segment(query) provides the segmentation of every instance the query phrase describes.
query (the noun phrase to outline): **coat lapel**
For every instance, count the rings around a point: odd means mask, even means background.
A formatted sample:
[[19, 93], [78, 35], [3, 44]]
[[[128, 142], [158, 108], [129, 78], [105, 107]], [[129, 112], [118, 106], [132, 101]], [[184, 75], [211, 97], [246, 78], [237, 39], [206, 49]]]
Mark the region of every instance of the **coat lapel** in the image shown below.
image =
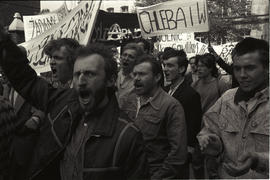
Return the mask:
[[17, 114], [21, 108], [25, 101], [23, 98], [24, 97], [22, 97], [18, 94], [16, 99], [15, 102], [14, 107], [16, 115]]

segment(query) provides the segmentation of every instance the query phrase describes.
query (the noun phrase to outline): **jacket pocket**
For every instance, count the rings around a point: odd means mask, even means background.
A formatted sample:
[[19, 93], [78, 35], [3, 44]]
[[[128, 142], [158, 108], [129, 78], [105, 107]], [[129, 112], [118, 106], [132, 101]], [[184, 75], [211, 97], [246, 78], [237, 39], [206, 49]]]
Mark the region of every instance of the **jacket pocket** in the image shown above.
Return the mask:
[[[239, 136], [240, 130], [227, 122], [225, 122], [220, 124], [220, 129], [222, 129], [222, 139], [225, 149], [226, 147], [225, 151], [229, 151], [231, 152], [229, 153], [237, 154], [237, 148], [234, 147], [237, 146], [237, 144], [239, 144], [237, 135], [238, 136]], [[235, 146], [231, 146], [234, 145], [236, 145]], [[228, 153], [230, 152], [226, 152]]]
[[142, 133], [145, 140], [148, 140], [156, 138], [159, 132], [160, 128], [161, 119], [159, 117], [152, 115], [141, 115], [136, 119], [135, 123], [140, 129]]
[[255, 143], [255, 151], [258, 152], [264, 152], [269, 151], [269, 128], [268, 128], [264, 126], [258, 125], [256, 127], [256, 123], [254, 120], [252, 123], [251, 121], [251, 126], [253, 125], [252, 129], [250, 131], [251, 136], [253, 137], [252, 139]]

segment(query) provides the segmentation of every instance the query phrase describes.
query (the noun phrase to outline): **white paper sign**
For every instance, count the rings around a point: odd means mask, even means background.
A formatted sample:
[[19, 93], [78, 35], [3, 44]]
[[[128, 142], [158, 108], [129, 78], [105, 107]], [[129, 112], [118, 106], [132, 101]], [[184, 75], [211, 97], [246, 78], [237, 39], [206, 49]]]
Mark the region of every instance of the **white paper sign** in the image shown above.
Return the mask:
[[167, 34], [177, 34], [185, 32], [205, 32], [209, 31], [208, 15], [207, 6], [206, 0], [172, 0], [174, 1], [169, 1], [152, 6], [140, 8], [137, 8], [137, 13], [140, 26], [143, 37], [148, 37]]
[[27, 42], [20, 44], [26, 48], [27, 52], [27, 56], [33, 69], [35, 69], [38, 73], [50, 71], [49, 58], [44, 54], [43, 49], [50, 40], [61, 38], [72, 38], [78, 40], [80, 44], [85, 45], [87, 44], [91, 36], [95, 23], [99, 8], [100, 8], [101, 1], [91, 0], [93, 1], [81, 1], [79, 5], [72, 10], [63, 20], [53, 26], [47, 31], [33, 39]]

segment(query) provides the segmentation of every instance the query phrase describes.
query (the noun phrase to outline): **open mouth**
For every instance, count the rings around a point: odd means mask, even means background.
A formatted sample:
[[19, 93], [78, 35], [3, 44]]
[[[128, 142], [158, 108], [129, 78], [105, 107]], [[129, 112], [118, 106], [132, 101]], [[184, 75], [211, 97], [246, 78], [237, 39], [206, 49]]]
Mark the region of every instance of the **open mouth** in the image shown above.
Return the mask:
[[135, 89], [139, 89], [143, 88], [143, 85], [139, 83], [135, 83], [134, 85]]
[[52, 74], [55, 78], [57, 75], [57, 69], [55, 67], [51, 67]]
[[86, 90], [80, 90], [79, 93], [79, 101], [83, 104], [85, 105], [89, 103], [91, 99], [90, 94], [90, 92]]

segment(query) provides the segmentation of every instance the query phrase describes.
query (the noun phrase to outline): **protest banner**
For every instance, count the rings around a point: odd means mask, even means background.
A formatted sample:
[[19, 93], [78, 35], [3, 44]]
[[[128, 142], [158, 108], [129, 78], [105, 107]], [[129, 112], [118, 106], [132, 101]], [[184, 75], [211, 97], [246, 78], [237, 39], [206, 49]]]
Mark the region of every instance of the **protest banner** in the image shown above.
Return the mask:
[[25, 16], [23, 16], [24, 28], [25, 37], [25, 41], [28, 41], [32, 39], [41, 34], [49, 29], [55, 24], [56, 24], [64, 18], [68, 13], [67, 7], [65, 1], [62, 6], [56, 10], [50, 13], [43, 14], [39, 15]]
[[28, 41], [32, 39], [41, 34], [49, 29], [55, 24], [59, 22], [58, 17], [56, 13], [48, 13], [48, 14], [29, 16], [23, 16], [24, 28], [25, 37], [25, 41]]
[[229, 43], [228, 43], [220, 45], [213, 46], [213, 47], [216, 52], [226, 63], [231, 64], [232, 64], [232, 60], [231, 53], [237, 43], [238, 42], [231, 42]]
[[22, 46], [26, 48], [27, 52], [27, 56], [33, 69], [35, 69], [38, 73], [50, 71], [49, 61], [49, 57], [44, 54], [43, 49], [47, 43], [51, 40], [61, 38], [72, 38], [78, 40], [80, 44], [85, 45], [87, 44], [91, 36], [94, 27], [97, 14], [100, 7], [101, 1], [91, 0], [93, 1], [81, 1], [79, 5], [72, 10], [62, 21], [54, 25], [47, 31], [33, 39], [27, 42], [20, 44]]
[[141, 8], [137, 8], [137, 13], [139, 22], [143, 37], [148, 37], [166, 34], [177, 34], [185, 32], [205, 32], [209, 31], [209, 27], [207, 5], [206, 0], [174, 0], [155, 5]]
[[91, 41], [95, 42], [96, 41], [103, 41], [112, 40], [117, 41], [122, 40], [129, 37], [136, 38], [136, 34], [135, 32], [140, 28], [137, 16], [134, 12], [134, 14], [130, 13], [110, 13], [100, 10], [96, 21], [96, 25], [94, 29]]
[[65, 0], [62, 6], [61, 6], [57, 9], [52, 12], [52, 13], [56, 13], [58, 17], [58, 20], [61, 21], [68, 13], [68, 11], [67, 6]]
[[166, 40], [168, 41], [161, 40], [154, 44], [154, 48], [159, 52], [163, 52], [166, 47], [171, 47], [175, 49], [179, 50], [183, 49], [186, 53], [188, 57], [189, 58], [198, 54], [203, 54], [209, 51], [207, 50], [208, 46], [208, 45], [201, 42], [197, 41], [193, 39], [185, 39], [180, 37], [182, 36], [178, 35], [181, 40]]

